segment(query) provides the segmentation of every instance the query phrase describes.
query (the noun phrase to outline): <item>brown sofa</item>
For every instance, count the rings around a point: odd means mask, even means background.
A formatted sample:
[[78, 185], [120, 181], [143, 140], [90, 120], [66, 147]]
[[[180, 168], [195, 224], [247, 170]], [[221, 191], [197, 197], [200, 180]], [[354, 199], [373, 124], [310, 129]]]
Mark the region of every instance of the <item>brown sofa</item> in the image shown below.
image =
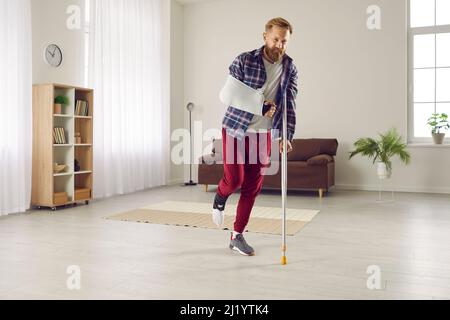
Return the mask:
[[[293, 151], [288, 154], [288, 190], [296, 189], [317, 190], [322, 199], [324, 192], [328, 192], [331, 187], [335, 185], [335, 157], [337, 153], [338, 143], [337, 139], [294, 139], [292, 143], [293, 147]], [[205, 185], [205, 191], [208, 191], [208, 185], [217, 185], [223, 177], [222, 140], [215, 140], [211, 154], [201, 157], [198, 169], [198, 183]], [[266, 175], [263, 184], [263, 189], [281, 189], [281, 167], [275, 175]], [[277, 155], [272, 154], [272, 161]], [[281, 155], [278, 153], [278, 159], [281, 160]]]

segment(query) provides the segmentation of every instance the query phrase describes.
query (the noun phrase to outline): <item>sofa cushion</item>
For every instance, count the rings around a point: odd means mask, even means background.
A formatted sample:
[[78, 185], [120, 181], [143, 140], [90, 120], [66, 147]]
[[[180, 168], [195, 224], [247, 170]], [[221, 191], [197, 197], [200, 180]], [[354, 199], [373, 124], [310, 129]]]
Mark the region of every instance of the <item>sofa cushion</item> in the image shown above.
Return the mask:
[[337, 155], [338, 143], [337, 139], [317, 139], [320, 140], [320, 154], [327, 154], [331, 156], [335, 156]]
[[307, 164], [311, 166], [325, 166], [329, 164], [327, 163], [333, 162], [333, 157], [329, 155], [325, 154], [321, 154], [313, 157], [307, 160]]
[[337, 151], [338, 143], [336, 139], [295, 139], [292, 141], [293, 151], [288, 154], [288, 161], [306, 161], [311, 158], [318, 155], [323, 154], [327, 154], [331, 156], [335, 156]]
[[314, 156], [320, 154], [320, 144], [311, 139], [294, 139], [292, 142], [293, 151], [288, 154], [288, 161], [305, 161]]

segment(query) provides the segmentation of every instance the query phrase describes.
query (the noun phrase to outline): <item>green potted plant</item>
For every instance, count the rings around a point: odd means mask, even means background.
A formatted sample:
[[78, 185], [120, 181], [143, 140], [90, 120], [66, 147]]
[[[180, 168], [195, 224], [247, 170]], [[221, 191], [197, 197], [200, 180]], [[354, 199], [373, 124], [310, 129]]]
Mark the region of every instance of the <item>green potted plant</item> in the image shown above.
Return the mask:
[[435, 144], [443, 144], [444, 139], [445, 137], [445, 133], [440, 131], [442, 130], [446, 130], [450, 128], [450, 126], [448, 120], [448, 115], [444, 113], [433, 113], [431, 117], [429, 118], [427, 123], [432, 129], [432, 134], [433, 140]]
[[61, 114], [62, 112], [62, 106], [66, 106], [69, 104], [69, 100], [68, 97], [60, 95], [54, 99], [54, 114]]
[[365, 138], [358, 139], [354, 144], [356, 148], [355, 150], [350, 152], [350, 159], [359, 154], [373, 158], [373, 164], [377, 163], [377, 172], [380, 179], [390, 178], [392, 174], [392, 165], [391, 158], [397, 155], [407, 166], [410, 162], [411, 155], [406, 150], [406, 144], [402, 142], [402, 137], [397, 132], [395, 128], [384, 134], [379, 134], [379, 139]]

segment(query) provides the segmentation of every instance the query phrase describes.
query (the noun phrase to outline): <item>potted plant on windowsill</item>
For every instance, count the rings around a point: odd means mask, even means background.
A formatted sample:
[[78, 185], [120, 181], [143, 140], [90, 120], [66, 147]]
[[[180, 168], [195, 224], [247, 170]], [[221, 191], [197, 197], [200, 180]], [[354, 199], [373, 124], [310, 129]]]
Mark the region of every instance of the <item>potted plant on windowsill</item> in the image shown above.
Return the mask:
[[377, 171], [379, 179], [386, 179], [391, 177], [392, 173], [392, 165], [391, 158], [394, 156], [398, 156], [407, 166], [410, 162], [411, 155], [406, 150], [406, 144], [402, 142], [402, 137], [397, 133], [396, 129], [392, 129], [384, 134], [379, 134], [379, 138], [378, 140], [371, 138], [362, 138], [357, 140], [354, 144], [356, 148], [355, 150], [350, 152], [350, 159], [359, 154], [373, 158], [373, 164], [377, 163]]
[[429, 118], [427, 123], [432, 129], [432, 134], [433, 140], [435, 144], [443, 144], [444, 139], [445, 137], [445, 133], [440, 131], [443, 130], [448, 130], [450, 127], [448, 120], [448, 115], [444, 113], [438, 114], [440, 113], [433, 113], [431, 117]]
[[54, 114], [61, 114], [62, 112], [62, 106], [66, 106], [69, 104], [69, 100], [68, 97], [60, 95], [56, 97], [54, 101]]

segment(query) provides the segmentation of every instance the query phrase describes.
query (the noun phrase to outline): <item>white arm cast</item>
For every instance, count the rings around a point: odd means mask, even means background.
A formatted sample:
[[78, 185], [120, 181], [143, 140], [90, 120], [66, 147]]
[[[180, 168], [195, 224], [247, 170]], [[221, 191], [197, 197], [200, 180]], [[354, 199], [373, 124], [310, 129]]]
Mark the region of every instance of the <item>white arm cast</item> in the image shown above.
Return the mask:
[[262, 115], [262, 108], [264, 104], [265, 98], [262, 92], [258, 90], [254, 89], [233, 77], [234, 76], [229, 75], [227, 79], [226, 83], [220, 93], [220, 99], [223, 104], [251, 113], [255, 115]]

